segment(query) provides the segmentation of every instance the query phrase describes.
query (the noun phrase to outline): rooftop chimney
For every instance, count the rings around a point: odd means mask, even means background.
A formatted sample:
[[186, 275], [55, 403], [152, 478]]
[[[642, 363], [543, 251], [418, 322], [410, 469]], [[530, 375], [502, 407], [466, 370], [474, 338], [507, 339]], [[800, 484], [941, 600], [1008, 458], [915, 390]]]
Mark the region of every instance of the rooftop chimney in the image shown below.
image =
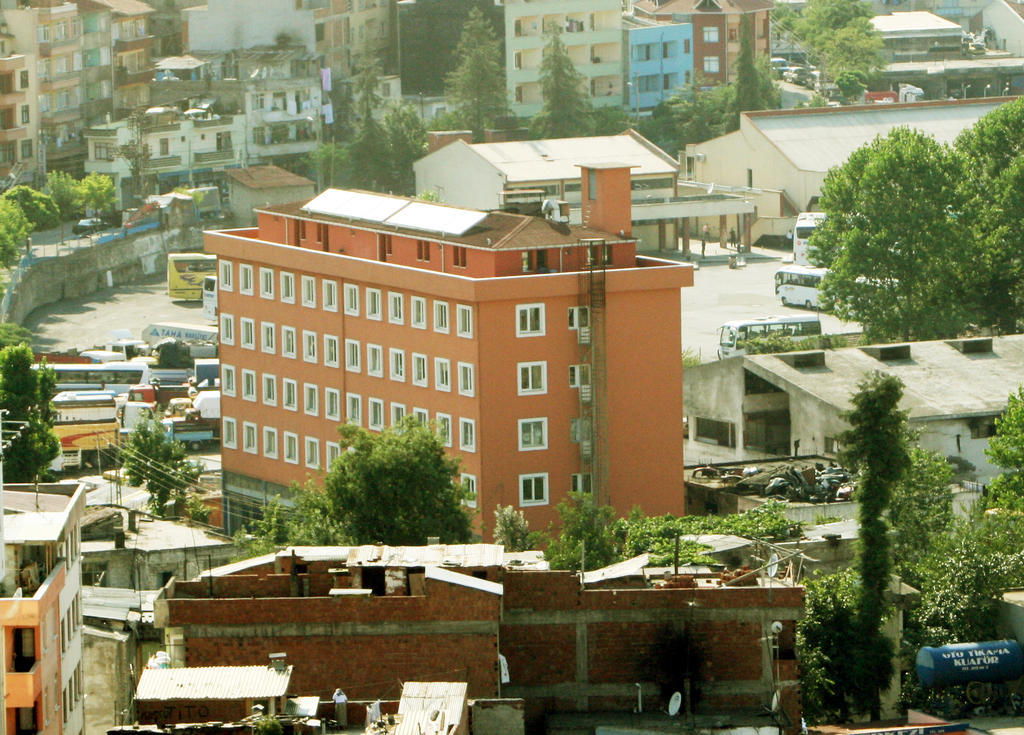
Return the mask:
[[589, 165], [578, 164], [581, 170], [581, 189], [582, 223], [586, 226], [616, 234], [623, 238], [631, 236], [631, 186], [630, 165], [618, 163], [604, 163]]
[[270, 664], [273, 669], [277, 671], [284, 671], [286, 667], [287, 654], [283, 652], [278, 652], [269, 654]]

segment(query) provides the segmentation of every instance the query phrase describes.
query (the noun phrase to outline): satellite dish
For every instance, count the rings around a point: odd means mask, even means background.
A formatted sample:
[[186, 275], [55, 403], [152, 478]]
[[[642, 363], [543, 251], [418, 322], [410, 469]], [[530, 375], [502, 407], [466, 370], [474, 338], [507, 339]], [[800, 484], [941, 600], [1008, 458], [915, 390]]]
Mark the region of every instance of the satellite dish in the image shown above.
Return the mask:
[[777, 689], [773, 694], [771, 702], [771, 711], [774, 713], [779, 711], [780, 699]]
[[680, 692], [676, 691], [671, 696], [668, 708], [668, 714], [671, 716], [677, 716], [680, 710], [682, 701], [682, 696]]
[[775, 552], [772, 552], [766, 572], [770, 578], [775, 578], [778, 572], [779, 555]]

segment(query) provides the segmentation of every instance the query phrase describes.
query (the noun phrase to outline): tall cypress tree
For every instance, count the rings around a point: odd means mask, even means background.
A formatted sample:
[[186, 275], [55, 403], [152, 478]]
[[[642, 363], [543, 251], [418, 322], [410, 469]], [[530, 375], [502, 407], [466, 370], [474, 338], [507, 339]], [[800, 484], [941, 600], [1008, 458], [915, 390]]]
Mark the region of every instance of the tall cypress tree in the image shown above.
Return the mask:
[[542, 111], [531, 122], [534, 134], [542, 138], [557, 138], [581, 136], [589, 134], [590, 120], [590, 102], [583, 89], [584, 77], [574, 66], [561, 39], [559, 30], [549, 31], [548, 41], [544, 51], [540, 69], [540, 82], [543, 101]]
[[473, 131], [473, 140], [479, 142], [483, 140], [484, 130], [508, 112], [508, 107], [500, 42], [491, 24], [479, 9], [474, 7], [470, 11], [456, 50], [457, 66], [446, 77], [447, 94], [454, 104], [456, 113], [466, 126]]

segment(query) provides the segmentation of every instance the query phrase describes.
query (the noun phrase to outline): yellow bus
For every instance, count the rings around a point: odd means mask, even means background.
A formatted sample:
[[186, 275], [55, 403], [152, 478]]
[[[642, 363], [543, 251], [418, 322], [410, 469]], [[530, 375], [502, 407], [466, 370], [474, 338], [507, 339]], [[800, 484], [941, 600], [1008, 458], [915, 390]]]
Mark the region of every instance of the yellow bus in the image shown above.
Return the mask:
[[173, 300], [201, 301], [203, 297], [203, 283], [206, 275], [216, 275], [216, 256], [212, 254], [196, 253], [169, 253], [167, 257], [168, 296]]

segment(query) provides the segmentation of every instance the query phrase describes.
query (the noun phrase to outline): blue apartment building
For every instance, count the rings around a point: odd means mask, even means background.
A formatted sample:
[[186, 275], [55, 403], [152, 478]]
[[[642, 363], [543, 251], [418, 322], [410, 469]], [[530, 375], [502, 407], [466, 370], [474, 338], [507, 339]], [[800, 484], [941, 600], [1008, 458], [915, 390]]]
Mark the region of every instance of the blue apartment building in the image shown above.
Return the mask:
[[637, 114], [649, 113], [659, 103], [693, 81], [693, 26], [689, 23], [654, 23], [627, 16], [623, 19], [628, 51], [625, 90], [627, 94], [624, 101], [630, 110]]

